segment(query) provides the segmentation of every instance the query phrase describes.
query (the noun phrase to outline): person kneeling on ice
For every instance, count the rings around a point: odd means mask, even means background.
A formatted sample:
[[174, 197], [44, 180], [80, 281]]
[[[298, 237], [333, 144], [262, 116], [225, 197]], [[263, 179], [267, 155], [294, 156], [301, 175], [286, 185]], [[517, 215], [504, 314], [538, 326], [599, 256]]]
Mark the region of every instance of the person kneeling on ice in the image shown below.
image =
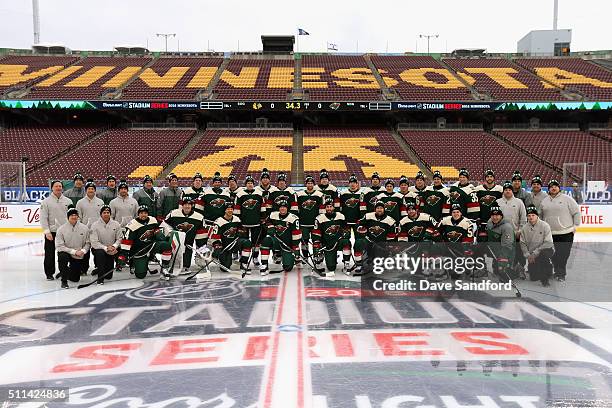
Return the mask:
[[520, 245], [522, 252], [528, 263], [528, 272], [531, 281], [539, 280], [543, 286], [549, 286], [549, 280], [552, 275], [553, 265], [552, 267], [551, 259], [554, 253], [554, 246], [551, 229], [549, 224], [539, 218], [536, 206], [532, 205], [527, 207], [527, 223], [521, 228]]
[[[442, 239], [445, 244], [442, 251], [443, 255], [447, 255], [452, 258], [461, 257], [471, 257], [473, 254], [474, 231], [475, 227], [472, 221], [462, 215], [462, 206], [458, 203], [451, 205], [451, 215], [444, 217], [440, 222], [438, 226]], [[453, 271], [450, 274], [452, 279], [459, 279], [461, 276]]]
[[103, 205], [100, 210], [100, 218], [90, 226], [90, 238], [95, 267], [96, 268], [91, 275], [97, 275], [97, 284], [104, 284], [104, 280], [112, 279], [115, 259], [121, 244], [122, 236], [122, 229], [120, 223], [115, 220], [111, 219], [111, 207], [107, 205]]
[[374, 253], [377, 244], [396, 241], [396, 231], [395, 220], [385, 213], [385, 202], [378, 200], [375, 205], [375, 211], [367, 214], [359, 220], [354, 248], [354, 254], [356, 265], [354, 276], [359, 276], [362, 272], [362, 256], [364, 252], [367, 254], [367, 260], [370, 265], [373, 261], [375, 257]]
[[193, 249], [194, 241], [198, 248], [205, 245], [205, 235], [206, 231], [204, 225], [204, 216], [200, 213], [195, 211], [195, 203], [192, 198], [187, 197], [182, 200], [180, 208], [172, 210], [166, 217], [161, 226], [167, 225], [173, 230], [180, 231], [185, 233], [183, 260], [182, 264], [183, 268], [183, 272], [187, 272], [190, 268], [193, 254]]
[[210, 243], [213, 249], [213, 257], [218, 260], [221, 265], [229, 271], [232, 263], [232, 253], [236, 250], [240, 250], [240, 269], [249, 275], [248, 265], [251, 252], [252, 242], [247, 238], [247, 232], [239, 218], [233, 214], [234, 204], [230, 201], [224, 202], [224, 215], [216, 219], [214, 222], [210, 238]]
[[494, 272], [503, 283], [507, 282], [512, 279], [518, 278], [519, 275], [513, 267], [514, 261], [515, 246], [514, 229], [511, 223], [505, 220], [503, 213], [499, 205], [495, 204], [490, 206], [490, 218], [487, 224], [487, 237], [489, 253], [494, 257], [493, 266]]
[[334, 200], [328, 197], [325, 202], [325, 213], [318, 215], [315, 221], [315, 226], [312, 232], [313, 242], [313, 258], [315, 267], [322, 264], [324, 259], [327, 270], [326, 277], [334, 277], [337, 264], [337, 252], [342, 250], [344, 269], [344, 273], [350, 276], [349, 261], [351, 253], [350, 232], [350, 228], [347, 224], [344, 215], [335, 211]]
[[55, 239], [55, 245], [58, 256], [58, 264], [61, 276], [61, 287], [65, 289], [69, 288], [67, 281], [79, 282], [82, 269], [84, 255], [89, 251], [90, 247], [89, 230], [86, 225], [80, 222], [78, 212], [75, 208], [69, 208], [67, 212], [68, 222], [60, 226], [57, 231]]
[[161, 260], [162, 272], [160, 278], [162, 280], [169, 280], [172, 276], [169, 269], [172, 256], [172, 246], [168, 239], [164, 234], [156, 218], [149, 216], [149, 211], [147, 206], [140, 206], [138, 209], [138, 214], [136, 218], [129, 222], [125, 228], [124, 238], [121, 243], [121, 250], [117, 260], [118, 267], [124, 267], [130, 258], [130, 265], [134, 270], [135, 276], [140, 279], [144, 279], [148, 272], [152, 274], [157, 273], [148, 269], [149, 260], [154, 258], [157, 253], [161, 254]]
[[266, 236], [263, 241], [261, 247], [261, 262], [260, 273], [263, 277], [269, 273], [268, 266], [268, 262], [271, 251], [280, 251], [283, 270], [287, 272], [291, 271], [295, 263], [295, 259], [299, 256], [299, 246], [301, 238], [300, 225], [298, 218], [295, 214], [289, 213], [289, 203], [282, 199], [278, 204], [279, 210], [272, 212], [268, 218], [266, 226]]

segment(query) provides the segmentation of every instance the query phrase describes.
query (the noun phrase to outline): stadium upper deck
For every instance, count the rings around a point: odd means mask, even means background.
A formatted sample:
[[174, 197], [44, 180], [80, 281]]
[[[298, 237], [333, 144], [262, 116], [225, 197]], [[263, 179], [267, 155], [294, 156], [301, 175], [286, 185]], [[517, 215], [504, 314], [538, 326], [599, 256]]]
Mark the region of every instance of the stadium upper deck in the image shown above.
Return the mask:
[[67, 100], [90, 99], [153, 100], [282, 100], [347, 101], [398, 100], [409, 101], [581, 101], [612, 101], [612, 71], [594, 61], [578, 58], [447, 58], [435, 59], [429, 56], [353, 55], [296, 55], [277, 57], [240, 55], [223, 58], [219, 56], [110, 56], [5, 56], [0, 59], [0, 99], [52, 99]]

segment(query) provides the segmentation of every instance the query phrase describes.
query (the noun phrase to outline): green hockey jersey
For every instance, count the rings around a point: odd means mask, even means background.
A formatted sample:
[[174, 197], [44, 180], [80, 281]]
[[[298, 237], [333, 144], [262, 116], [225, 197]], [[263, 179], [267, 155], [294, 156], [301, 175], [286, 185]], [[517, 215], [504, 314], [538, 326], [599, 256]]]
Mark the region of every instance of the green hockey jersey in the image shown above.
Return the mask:
[[237, 216], [233, 215], [230, 221], [224, 217], [219, 217], [214, 221], [214, 225], [210, 237], [210, 242], [213, 247], [217, 249], [226, 247], [238, 238], [244, 237], [246, 235], [242, 225], [241, 220]]
[[285, 216], [281, 216], [280, 212], [276, 211], [271, 213], [267, 220], [266, 227], [267, 235], [275, 237], [281, 241], [295, 252], [298, 249], [301, 238], [300, 223], [298, 217], [294, 214], [288, 212]]
[[497, 199], [501, 198], [503, 194], [503, 189], [501, 185], [495, 185], [488, 189], [486, 185], [482, 184], [473, 189], [476, 195], [479, 203], [479, 219], [483, 222], [489, 221], [490, 215], [490, 209], [491, 205], [496, 204]]
[[236, 198], [234, 213], [236, 215], [241, 219], [242, 223], [245, 227], [254, 227], [259, 226], [266, 216], [266, 209], [263, 197], [257, 189], [249, 190], [243, 188], [238, 190]]
[[141, 251], [155, 241], [164, 241], [166, 238], [163, 233], [157, 220], [154, 217], [150, 216], [144, 221], [137, 218], [133, 219], [126, 225], [123, 238], [121, 244], [121, 252], [125, 257], [136, 255], [134, 254], [145, 255], [146, 251]]
[[216, 219], [223, 216], [225, 212], [225, 202], [232, 202], [230, 196], [221, 188], [216, 188], [210, 187], [205, 189], [202, 195], [202, 202], [204, 209], [204, 216], [206, 220], [214, 222]]
[[361, 188], [357, 190], [353, 191], [349, 188], [341, 193], [339, 198], [340, 202], [340, 211], [345, 218], [348, 224], [356, 224], [366, 212], [366, 204], [362, 201], [363, 197], [363, 191]]
[[400, 193], [396, 192], [389, 193], [385, 191], [376, 196], [376, 200], [384, 202], [385, 213], [394, 219], [395, 223], [399, 223], [401, 218], [407, 215], [406, 210], [404, 203], [403, 197]]
[[330, 183], [325, 186], [319, 184], [314, 187], [314, 189], [323, 193], [324, 198], [324, 202], [330, 197], [334, 202], [334, 206], [336, 209], [340, 209], [339, 193], [336, 187]]
[[451, 215], [443, 218], [439, 224], [439, 228], [441, 235], [443, 241], [457, 243], [472, 243], [474, 236], [473, 222], [467, 218], [462, 216], [459, 220], [454, 220]]
[[359, 222], [357, 231], [359, 238], [367, 240], [371, 242], [379, 242], [394, 241], [396, 238], [396, 233], [395, 220], [389, 216], [385, 214], [381, 217], [377, 217], [375, 213], [371, 212], [362, 217]]
[[350, 230], [343, 214], [335, 212], [332, 215], [325, 213], [317, 216], [315, 222], [315, 226], [312, 233], [313, 244], [319, 245], [324, 248], [331, 249], [342, 239], [350, 239]]
[[459, 204], [462, 211], [462, 215], [472, 220], [479, 219], [479, 202], [476, 193], [474, 192], [475, 188], [472, 184], [462, 185], [455, 183], [449, 188], [449, 199], [451, 208], [453, 204]]
[[271, 211], [279, 211], [278, 203], [283, 200], [287, 201], [290, 206], [290, 211], [297, 215], [298, 213], [298, 207], [296, 197], [296, 193], [292, 187], [287, 187], [281, 190], [282, 189], [277, 188], [269, 194], [269, 199], [271, 203]]
[[314, 190], [310, 192], [306, 190], [299, 191], [297, 195], [298, 213], [300, 224], [306, 227], [313, 227], [317, 216], [325, 211], [323, 206], [324, 198], [322, 191], [312, 189]]
[[273, 206], [272, 201], [270, 195], [279, 189], [273, 185], [269, 185], [267, 189], [263, 188], [260, 184], [255, 189], [256, 191], [260, 193], [263, 198], [266, 211], [265, 216], [266, 218], [270, 215], [273, 210], [272, 208]]
[[418, 242], [425, 241], [437, 241], [440, 235], [436, 227], [437, 225], [437, 221], [427, 213], [421, 212], [414, 218], [410, 218], [409, 216], [403, 217], [400, 221], [400, 230], [398, 238], [398, 241]]
[[184, 214], [182, 209], [175, 209], [167, 215], [164, 222], [175, 230], [185, 232], [185, 243], [192, 246], [195, 240], [196, 245], [201, 248], [204, 244], [205, 235], [206, 231], [203, 225], [204, 221], [204, 218], [202, 214], [194, 210], [192, 210], [190, 214]]
[[381, 185], [377, 187], [371, 186], [367, 187], [362, 190], [363, 196], [362, 200], [365, 204], [366, 208], [366, 213], [373, 212], [375, 208], [376, 198], [379, 194], [386, 190]]
[[423, 212], [427, 213], [437, 220], [441, 220], [442, 218], [450, 213], [449, 190], [445, 186], [435, 187], [433, 185], [428, 187], [418, 194], [420, 198], [419, 206]]
[[204, 215], [204, 207], [202, 197], [205, 188], [201, 187], [197, 189], [192, 186], [185, 189], [184, 188], [181, 198], [182, 201], [189, 199], [193, 201], [195, 206], [195, 211], [203, 215]]

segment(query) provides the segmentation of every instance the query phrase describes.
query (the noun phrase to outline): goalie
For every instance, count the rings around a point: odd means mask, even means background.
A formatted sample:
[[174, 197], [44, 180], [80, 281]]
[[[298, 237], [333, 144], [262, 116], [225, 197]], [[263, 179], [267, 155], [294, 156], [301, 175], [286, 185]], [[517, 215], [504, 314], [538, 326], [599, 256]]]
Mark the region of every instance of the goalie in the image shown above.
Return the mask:
[[315, 221], [315, 226], [312, 232], [313, 246], [313, 259], [315, 265], [320, 265], [325, 261], [327, 271], [325, 277], [334, 277], [337, 264], [337, 255], [338, 251], [342, 251], [343, 256], [344, 274], [350, 274], [349, 265], [349, 261], [351, 253], [350, 232], [351, 230], [346, 221], [344, 215], [335, 211], [334, 200], [328, 197], [325, 202], [325, 213], [318, 215]]
[[171, 230], [180, 231], [185, 233], [183, 260], [182, 264], [183, 268], [183, 272], [187, 272], [190, 268], [193, 254], [193, 249], [194, 241], [198, 248], [205, 245], [205, 235], [206, 231], [204, 225], [204, 216], [199, 212], [195, 211], [195, 201], [187, 196], [184, 195], [180, 208], [171, 211], [166, 217], [161, 226], [169, 226]]
[[138, 208], [138, 213], [136, 218], [129, 222], [125, 228], [124, 238], [121, 242], [121, 250], [117, 260], [117, 266], [121, 268], [127, 264], [129, 259], [130, 266], [134, 269], [134, 273], [137, 278], [142, 279], [146, 278], [148, 271], [152, 274], [157, 272], [149, 271], [148, 265], [150, 260], [155, 258], [155, 254], [161, 254], [161, 262], [162, 272], [160, 278], [162, 280], [169, 280], [171, 276], [169, 267], [172, 256], [172, 246], [160, 227], [157, 221], [154, 217], [149, 216], [149, 212], [148, 207], [143, 205]]

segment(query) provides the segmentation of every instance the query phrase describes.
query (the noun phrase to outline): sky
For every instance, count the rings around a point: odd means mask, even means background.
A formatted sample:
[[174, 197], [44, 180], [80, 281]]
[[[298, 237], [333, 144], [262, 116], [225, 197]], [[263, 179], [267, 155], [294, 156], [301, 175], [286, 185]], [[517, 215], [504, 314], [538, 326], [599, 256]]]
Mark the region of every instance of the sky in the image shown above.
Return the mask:
[[[386, 52], [395, 53], [427, 51], [427, 39], [418, 39], [419, 35], [440, 35], [430, 41], [430, 52], [449, 52], [458, 48], [485, 48], [490, 52], [516, 52], [516, 42], [532, 29], [552, 29], [553, 0], [465, 0], [461, 1], [439, 0], [416, 1], [404, 0], [335, 0], [282, 1], [278, 0], [248, 1], [244, 0], [107, 0], [103, 1], [65, 0], [40, 0], [41, 43], [59, 43], [73, 50], [110, 50], [119, 45], [143, 45], [154, 51], [164, 51], [165, 41], [156, 33], [175, 33], [177, 37], [168, 39], [168, 51], [261, 51], [261, 34], [293, 35], [299, 27], [309, 32], [310, 36], [299, 36], [299, 51], [310, 52], [326, 51], [327, 43], [336, 43], [339, 52]], [[558, 28], [572, 28], [572, 51], [612, 49], [612, 30], [610, 24], [612, 0], [559, 0]], [[30, 48], [33, 43], [32, 4], [31, 0], [0, 0], [0, 48]]]

